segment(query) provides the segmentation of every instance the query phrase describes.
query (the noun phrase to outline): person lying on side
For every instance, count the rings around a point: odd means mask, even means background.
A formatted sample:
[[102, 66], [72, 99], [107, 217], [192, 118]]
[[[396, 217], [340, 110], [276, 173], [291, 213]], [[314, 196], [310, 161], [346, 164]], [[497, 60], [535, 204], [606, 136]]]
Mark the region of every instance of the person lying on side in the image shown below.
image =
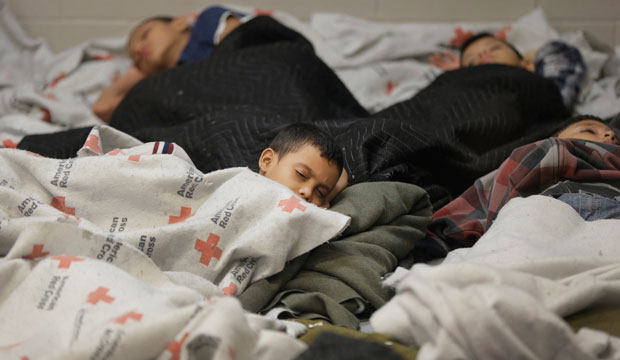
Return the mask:
[[582, 115], [571, 118], [566, 125], [552, 137], [515, 149], [498, 169], [480, 178], [460, 196], [433, 214], [433, 220], [428, 228], [425, 243], [429, 253], [428, 257], [441, 257], [451, 250], [462, 247], [471, 247], [490, 227], [502, 207], [512, 198], [539, 195], [551, 196], [569, 204], [586, 220], [594, 220], [606, 218], [620, 219], [620, 148], [618, 138], [612, 129], [600, 118], [590, 115]]
[[580, 90], [586, 71], [586, 67], [581, 54], [578, 49], [560, 41], [550, 41], [537, 50], [529, 51], [523, 55], [510, 43], [497, 37], [491, 33], [483, 32], [473, 36], [463, 43], [460, 49], [460, 57], [449, 51], [432, 55], [429, 60], [434, 65], [446, 71], [453, 70], [460, 68], [488, 64], [501, 64], [520, 67], [552, 80], [558, 86], [566, 108], [571, 109]]
[[279, 132], [271, 143], [269, 147], [263, 150], [259, 159], [259, 174], [287, 186], [296, 194], [305, 200], [320, 207], [329, 208], [332, 200], [347, 186], [348, 180], [347, 172], [343, 168], [343, 155], [341, 149], [335, 143], [331, 136], [314, 125], [307, 123], [296, 123], [286, 127]]
[[92, 108], [93, 112], [104, 121], [108, 122], [112, 114], [127, 92], [137, 83], [146, 77], [181, 64], [207, 59], [222, 39], [248, 19], [246, 15], [226, 8], [214, 6], [206, 9], [202, 12], [191, 27], [186, 16], [171, 17], [163, 16], [150, 18], [145, 20], [131, 31], [127, 47], [127, 52], [133, 63], [126, 73], [102, 91]]

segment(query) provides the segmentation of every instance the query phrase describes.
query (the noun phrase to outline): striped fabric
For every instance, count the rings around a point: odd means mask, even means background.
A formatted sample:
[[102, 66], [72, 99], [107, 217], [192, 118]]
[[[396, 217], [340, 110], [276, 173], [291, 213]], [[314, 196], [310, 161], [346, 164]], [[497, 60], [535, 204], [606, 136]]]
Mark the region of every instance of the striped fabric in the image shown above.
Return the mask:
[[169, 142], [159, 142], [159, 141], [154, 143], [153, 147], [152, 154], [172, 154], [172, 153], [174, 149], [174, 144]]

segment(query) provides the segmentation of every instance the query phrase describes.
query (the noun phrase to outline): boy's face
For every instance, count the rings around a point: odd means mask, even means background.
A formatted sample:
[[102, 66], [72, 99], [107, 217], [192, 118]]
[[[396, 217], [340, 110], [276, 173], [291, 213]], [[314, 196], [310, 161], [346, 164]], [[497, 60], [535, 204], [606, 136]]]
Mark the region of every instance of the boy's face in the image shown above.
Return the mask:
[[184, 38], [186, 36], [187, 22], [183, 23], [184, 19], [180, 18], [175, 18], [172, 22], [168, 22], [160, 20], [151, 20], [137, 27], [130, 35], [128, 46], [128, 53], [133, 62], [136, 67], [147, 75], [151, 75], [160, 71], [174, 66], [178, 60], [177, 54], [173, 51]]
[[484, 37], [475, 41], [467, 47], [461, 56], [461, 67], [466, 67], [484, 64], [500, 64], [523, 67], [523, 61], [508, 44], [494, 37]]
[[590, 120], [586, 119], [572, 124], [560, 132], [557, 136], [559, 138], [571, 138], [587, 140], [611, 144], [616, 145], [620, 145], [613, 131], [607, 125], [596, 120]]
[[310, 145], [305, 145], [296, 151], [287, 153], [285, 156], [281, 157], [272, 149], [268, 148], [263, 151], [259, 160], [260, 174], [280, 183], [288, 187], [299, 196], [305, 200], [321, 207], [328, 207], [329, 203], [327, 197], [335, 186], [340, 176], [340, 172], [336, 164], [330, 162], [325, 158], [321, 156], [321, 152], [317, 147]]

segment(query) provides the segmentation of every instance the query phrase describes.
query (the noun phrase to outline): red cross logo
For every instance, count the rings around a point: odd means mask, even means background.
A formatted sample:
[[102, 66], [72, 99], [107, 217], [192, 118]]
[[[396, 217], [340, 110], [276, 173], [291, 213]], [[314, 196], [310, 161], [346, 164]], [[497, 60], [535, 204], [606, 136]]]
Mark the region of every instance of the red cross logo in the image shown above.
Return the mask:
[[386, 95], [390, 95], [397, 84], [391, 81], [391, 80], [386, 83], [386, 92], [385, 90]]
[[137, 321], [140, 321], [143, 315], [132, 310], [132, 311], [129, 312], [115, 319], [114, 321], [121, 324], [125, 324], [128, 319], [133, 319]]
[[175, 340], [171, 342], [168, 346], [166, 350], [170, 352], [172, 356], [171, 360], [179, 360], [180, 358], [180, 354], [182, 346], [190, 334], [187, 331], [180, 340], [180, 341]]
[[129, 161], [132, 161], [139, 162], [140, 160], [141, 155], [137, 154], [135, 155], [130, 155], [128, 158]]
[[50, 253], [48, 252], [43, 252], [44, 245], [42, 244], [37, 244], [33, 246], [33, 250], [31, 254], [23, 256], [22, 257], [22, 258], [27, 259], [33, 259], [46, 256]]
[[92, 134], [89, 134], [89, 137], [83, 146], [91, 148], [92, 150], [98, 154], [102, 154], [102, 150], [99, 146], [99, 139], [96, 135]]
[[122, 153], [121, 149], [117, 148], [107, 153], [107, 155], [112, 156], [119, 155], [117, 154]]
[[307, 207], [301, 204], [301, 200], [294, 196], [292, 196], [288, 199], [280, 200], [278, 204], [278, 207], [282, 207], [282, 211], [283, 211], [291, 213], [296, 209], [301, 210], [299, 211], [304, 212]]
[[231, 296], [235, 295], [237, 292], [237, 286], [232, 282], [230, 282], [229, 286], [224, 288], [223, 289], [224, 294]]
[[469, 38], [473, 36], [473, 33], [470, 31], [463, 31], [462, 27], [458, 27], [454, 29], [455, 36], [450, 40], [450, 45], [453, 46], [459, 47], [465, 43]]
[[68, 269], [73, 261], [83, 261], [86, 259], [72, 256], [66, 256], [62, 255], [64, 256], [53, 256], [52, 259], [54, 260], [58, 260], [59, 262], [58, 268], [61, 268]]
[[200, 262], [207, 266], [209, 265], [211, 258], [215, 258], [219, 260], [223, 250], [217, 247], [220, 237], [216, 234], [210, 233], [210, 234], [206, 242], [196, 238], [195, 250], [202, 252]]
[[273, 14], [273, 10], [269, 10], [257, 8], [256, 10], [255, 8], [255, 14], [259, 16], [272, 16]]
[[75, 216], [75, 208], [67, 207], [66, 204], [66, 200], [65, 196], [58, 196], [53, 198], [51, 203], [50, 205], [59, 210], [67, 214]]
[[102, 301], [108, 303], [112, 303], [115, 299], [115, 298], [107, 295], [109, 289], [104, 287], [99, 286], [95, 291], [89, 293], [87, 302], [96, 305], [100, 301]]
[[496, 37], [505, 41], [507, 40], [507, 33], [512, 30], [512, 28], [511, 26], [507, 26], [498, 30], [495, 34]]
[[66, 77], [66, 73], [65, 72], [61, 72], [59, 75], [54, 78], [49, 86], [50, 88], [54, 88], [58, 83], [60, 80]]
[[6, 139], [5, 141], [4, 139], [2, 143], [4, 147], [9, 148], [15, 148], [19, 145], [18, 144], [9, 139]]
[[183, 222], [188, 218], [192, 216], [191, 213], [191, 207], [184, 207], [182, 206], [180, 211], [180, 215], [178, 216], [169, 216], [169, 224], [180, 223], [178, 222]]

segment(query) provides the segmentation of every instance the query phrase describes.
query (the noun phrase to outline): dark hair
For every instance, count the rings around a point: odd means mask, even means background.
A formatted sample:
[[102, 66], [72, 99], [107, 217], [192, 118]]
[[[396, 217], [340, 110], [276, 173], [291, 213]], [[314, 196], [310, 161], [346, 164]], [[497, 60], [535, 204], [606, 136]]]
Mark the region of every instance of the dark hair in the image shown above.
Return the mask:
[[154, 17], [150, 17], [144, 20], [138, 25], [134, 28], [136, 28], [147, 23], [151, 21], [159, 21], [169, 23], [173, 21], [174, 19], [174, 17], [168, 16], [152, 16]]
[[473, 36], [468, 39], [462, 44], [460, 48], [460, 52], [461, 58], [466, 49], [475, 42], [480, 39], [488, 37], [494, 38], [504, 43], [512, 49], [520, 59], [524, 59], [523, 58], [522, 54], [510, 43], [488, 32], [482, 32]]
[[556, 137], [563, 131], [567, 128], [575, 123], [585, 120], [594, 120], [602, 123], [608, 126], [610, 125], [600, 117], [588, 114], [584, 114], [582, 115], [576, 115], [571, 117], [564, 122], [561, 128], [561, 129], [556, 132], [555, 132], [553, 136]]
[[131, 29], [129, 37], [127, 40], [127, 44], [125, 46], [128, 50], [130, 39], [131, 41], [131, 35], [133, 35], [136, 30], [141, 26], [151, 21], [159, 21], [167, 23], [171, 23], [174, 19], [173, 17], [169, 16], [154, 16], [146, 19], [142, 21]]
[[298, 151], [303, 145], [311, 145], [317, 147], [321, 152], [321, 156], [337, 165], [339, 172], [343, 169], [343, 155], [341, 149], [336, 145], [334, 140], [330, 135], [313, 124], [307, 123], [295, 123], [284, 128], [279, 132], [269, 146], [277, 153], [280, 158], [291, 152]]

